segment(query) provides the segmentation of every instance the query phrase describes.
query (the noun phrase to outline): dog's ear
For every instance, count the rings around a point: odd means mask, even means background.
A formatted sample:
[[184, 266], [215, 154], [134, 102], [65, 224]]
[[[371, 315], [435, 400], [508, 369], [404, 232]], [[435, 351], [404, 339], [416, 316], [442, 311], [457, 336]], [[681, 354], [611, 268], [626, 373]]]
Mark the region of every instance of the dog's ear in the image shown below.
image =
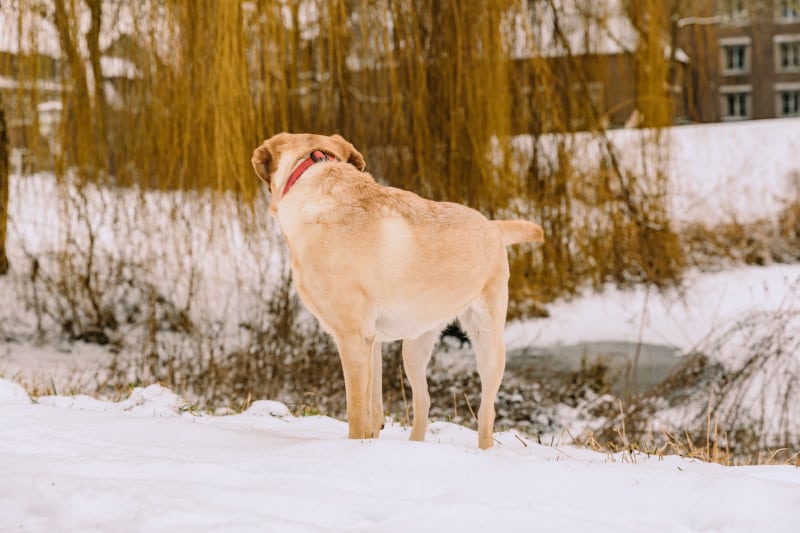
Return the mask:
[[363, 171], [365, 169], [366, 165], [365, 161], [361, 153], [359, 153], [351, 143], [338, 134], [334, 134], [330, 138], [341, 146], [347, 155], [347, 162], [356, 167], [359, 171]]
[[262, 145], [255, 149], [251, 161], [255, 171], [259, 178], [269, 185], [270, 183], [269, 168], [273, 157], [265, 141]]

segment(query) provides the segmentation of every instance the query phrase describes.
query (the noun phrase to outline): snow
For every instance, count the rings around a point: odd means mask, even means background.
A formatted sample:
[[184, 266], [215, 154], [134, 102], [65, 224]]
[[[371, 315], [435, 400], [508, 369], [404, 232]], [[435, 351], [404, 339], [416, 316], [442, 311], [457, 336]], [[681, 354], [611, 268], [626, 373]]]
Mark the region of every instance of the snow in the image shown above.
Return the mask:
[[[774, 217], [789, 201], [800, 196], [800, 117], [728, 123], [689, 125], [666, 128], [658, 132], [647, 129], [620, 129], [607, 131], [607, 135], [616, 152], [622, 171], [637, 176], [653, 170], [647, 168], [653, 158], [663, 158], [666, 167], [671, 219], [679, 226], [690, 223], [716, 224], [735, 221], [741, 223]], [[567, 138], [558, 134], [543, 135], [537, 138], [527, 135], [515, 136], [513, 143], [516, 152], [515, 167], [519, 172], [530, 167], [535, 142], [539, 153], [539, 164], [545, 172], [560, 165], [558, 149], [560, 143], [567, 143], [572, 147], [573, 160], [569, 161], [570, 168], [581, 174], [593, 175], [605, 156], [596, 136], [580, 133]], [[650, 143], [655, 135], [660, 135], [658, 144], [654, 149]], [[643, 139], [648, 148], [643, 151]]]
[[15, 2], [1, 2], [0, 7], [0, 51], [12, 54], [17, 54], [21, 51], [25, 53], [37, 53], [53, 57], [61, 56], [57, 30], [54, 25], [46, 18], [34, 10], [25, 10], [21, 18]]
[[[53, 22], [55, 4], [50, 0], [38, 0], [35, 8], [29, 4], [26, 9], [20, 10], [19, 1], [10, 1], [0, 2], [0, 51], [15, 54], [22, 52], [43, 54], [55, 58], [62, 56], [58, 30]], [[103, 2], [99, 40], [100, 49], [105, 50], [123, 36], [136, 35], [142, 36], [155, 35], [163, 36], [169, 33], [171, 21], [164, 5], [148, 0], [140, 0], [136, 2]], [[79, 35], [86, 35], [92, 23], [89, 8], [85, 3], [80, 2], [68, 7], [77, 13], [75, 19]], [[136, 77], [138, 74], [132, 65], [121, 64], [119, 58], [107, 58], [112, 61], [102, 66], [104, 72], [110, 68], [109, 76]], [[80, 52], [84, 58], [88, 57], [88, 49], [85, 38], [78, 38], [76, 43]], [[159, 55], [165, 58], [169, 53], [168, 45], [160, 45], [156, 44]], [[169, 38], [163, 41], [169, 44]]]
[[782, 119], [750, 121], [746, 124], [726, 123], [675, 127], [667, 130], [671, 144], [669, 180], [673, 202], [672, 212], [678, 221], [700, 221], [711, 223], [735, 221], [746, 222], [772, 216], [785, 206], [785, 202], [800, 195], [800, 117]]
[[800, 264], [759, 267], [740, 267], [714, 273], [688, 272], [681, 288], [661, 291], [640, 286], [624, 290], [610, 285], [599, 293], [592, 293], [570, 300], [562, 299], [548, 306], [549, 318], [514, 322], [507, 326], [505, 338], [509, 350], [529, 346], [547, 346], [606, 341], [656, 344], [673, 346], [685, 354], [698, 347], [712, 335], [731, 325], [746, 313], [800, 310]]
[[[509, 34], [511, 56], [517, 59], [523, 59], [535, 57], [558, 57], [567, 55], [604, 54], [608, 55], [629, 53], [636, 49], [639, 39], [638, 33], [628, 17], [624, 13], [622, 3], [616, 0], [597, 2], [593, 4], [571, 0], [554, 1], [553, 6], [542, 4], [532, 6], [533, 12], [529, 13], [526, 9], [515, 15], [513, 22], [514, 29]], [[566, 39], [566, 43], [562, 42], [561, 36], [556, 33], [556, 26]], [[531, 17], [536, 22], [532, 24]], [[558, 24], [554, 20], [557, 16]]]
[[488, 452], [477, 451], [475, 432], [452, 424], [436, 423], [425, 443], [407, 443], [408, 429], [390, 422], [379, 441], [345, 440], [346, 424], [326, 417], [293, 417], [274, 405], [255, 404], [242, 414], [219, 417], [187, 413], [177, 396], [157, 386], [134, 390], [131, 399], [116, 403], [81, 397], [41, 397], [36, 404], [21, 400], [19, 386], [0, 380], [0, 480], [0, 531], [326, 531], [477, 531], [486, 529], [520, 531], [658, 531], [792, 532], [800, 530], [800, 469], [788, 466], [728, 468], [674, 457], [606, 455], [580, 449], [541, 446], [510, 433], [496, 435], [500, 444]]
[[142, 77], [141, 73], [135, 64], [129, 60], [123, 58], [104, 56], [100, 58], [102, 75], [107, 78], [121, 78], [132, 79]]
[[30, 89], [34, 88], [43, 91], [58, 92], [63, 91], [63, 85], [58, 82], [45, 80], [25, 81], [21, 81], [15, 78], [4, 76], [0, 76], [0, 89], [10, 90], [23, 89]]
[[[12, 177], [8, 250], [16, 270], [0, 279], [0, 389], [0, 531], [178, 531], [461, 530], [724, 531], [800, 531], [800, 468], [785, 466], [727, 468], [679, 458], [623, 454], [611, 455], [565, 446], [543, 446], [511, 432], [498, 433], [496, 448], [479, 452], [474, 431], [441, 421], [433, 423], [425, 443], [408, 443], [408, 429], [389, 419], [380, 440], [349, 441], [344, 422], [325, 417], [293, 417], [286, 406], [271, 399], [256, 399], [245, 412], [224, 417], [200, 413], [176, 393], [157, 385], [134, 389], [116, 402], [73, 393], [86, 392], [113, 355], [104, 347], [46, 339], [44, 343], [31, 334], [36, 319], [26, 308], [25, 282], [26, 252], [44, 257], [69, 230], [75, 239], [84, 238], [81, 228], [59, 204], [59, 191], [52, 176]], [[234, 218], [216, 217], [202, 197], [110, 192], [88, 188], [86, 199], [99, 249], [150, 266], [153, 286], [174, 296], [184, 290], [179, 273], [193, 265], [198, 268], [196, 313], [207, 314], [206, 323], [226, 319], [235, 324], [253, 301], [265, 299], [266, 279], [278, 272], [283, 260], [269, 225], [259, 228], [259, 237], [250, 240]], [[746, 313], [799, 312], [800, 264], [734, 268], [714, 273], [688, 272], [682, 288], [660, 292], [642, 287], [612, 288], [548, 305], [549, 318], [509, 323], [505, 334], [509, 349], [604, 341], [664, 344], [686, 353], [729, 328]], [[678, 224], [773, 217], [792, 193], [791, 174], [798, 171], [798, 118], [773, 121], [671, 128], [664, 137], [670, 148], [670, 185]], [[610, 133], [626, 155], [622, 162], [636, 169], [638, 155], [624, 150], [636, 144], [640, 131], [621, 130]], [[16, 381], [49, 393], [32, 399]], [[588, 168], [595, 154], [589, 148], [582, 155]], [[175, 223], [164, 224], [162, 213], [173, 213]], [[105, 206], [116, 205], [112, 218]]]

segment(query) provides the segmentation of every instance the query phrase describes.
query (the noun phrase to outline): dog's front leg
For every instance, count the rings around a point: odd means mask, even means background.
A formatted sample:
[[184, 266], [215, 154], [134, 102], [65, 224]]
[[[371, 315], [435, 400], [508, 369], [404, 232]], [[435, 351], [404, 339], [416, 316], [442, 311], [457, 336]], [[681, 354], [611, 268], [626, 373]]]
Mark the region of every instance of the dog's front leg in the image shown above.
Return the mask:
[[374, 438], [378, 436], [374, 421], [372, 389], [374, 385], [373, 378], [373, 349], [374, 339], [356, 335], [334, 335], [340, 355], [345, 381], [347, 413], [349, 429], [349, 438], [354, 439]]

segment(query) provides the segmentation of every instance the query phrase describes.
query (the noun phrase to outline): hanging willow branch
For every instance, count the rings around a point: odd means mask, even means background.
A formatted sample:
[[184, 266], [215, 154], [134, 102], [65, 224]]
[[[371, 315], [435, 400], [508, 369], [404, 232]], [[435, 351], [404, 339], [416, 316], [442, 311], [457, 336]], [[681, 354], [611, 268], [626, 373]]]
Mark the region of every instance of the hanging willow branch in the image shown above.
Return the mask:
[[[520, 252], [511, 267], [525, 274], [517, 298], [548, 299], [591, 282], [644, 280], [661, 284], [677, 279], [683, 259], [666, 215], [664, 142], [657, 130], [641, 132], [644, 170], [628, 170], [607, 127], [612, 110], [592, 93], [593, 84], [609, 67], [610, 59], [571, 49], [571, 32], [583, 31], [589, 41], [603, 34], [605, 2], [541, 0], [476, 0], [468, 5], [454, 0], [256, 0], [252, 2], [177, 0], [154, 2], [56, 0], [44, 19], [56, 28], [61, 49], [58, 68], [63, 109], [59, 138], [48, 140], [58, 174], [77, 173], [82, 182], [170, 190], [181, 189], [232, 193], [247, 203], [257, 196], [258, 184], [249, 165], [250, 152], [260, 141], [280, 131], [341, 133], [366, 155], [368, 169], [382, 182], [414, 191], [429, 198], [466, 203], [492, 216], [536, 218], [546, 226], [548, 241], [539, 251]], [[642, 112], [649, 125], [662, 126], [671, 119], [669, 98], [664, 89], [670, 76], [669, 55], [663, 53], [662, 38], [671, 19], [657, 10], [659, 1], [623, 4], [640, 40], [631, 54], [633, 69], [631, 108]], [[534, 48], [526, 55], [514, 56], [514, 39], [534, 40], [544, 34], [553, 34], [561, 52], [555, 55]], [[103, 76], [103, 55], [133, 66], [126, 75]], [[20, 76], [33, 82], [42, 72], [20, 62]], [[587, 169], [586, 146], [599, 147], [600, 159]], [[125, 32], [101, 32], [111, 19], [124, 22]], [[582, 21], [564, 10], [573, 3], [587, 18]], [[521, 153], [519, 133], [529, 140], [532, 154]], [[35, 121], [25, 142], [37, 142]], [[36, 3], [20, 2], [20, 9], [35, 10]], [[515, 160], [531, 160], [521, 172]], [[112, 19], [104, 9], [113, 4], [116, 15]], [[588, 41], [586, 51], [598, 48]]]

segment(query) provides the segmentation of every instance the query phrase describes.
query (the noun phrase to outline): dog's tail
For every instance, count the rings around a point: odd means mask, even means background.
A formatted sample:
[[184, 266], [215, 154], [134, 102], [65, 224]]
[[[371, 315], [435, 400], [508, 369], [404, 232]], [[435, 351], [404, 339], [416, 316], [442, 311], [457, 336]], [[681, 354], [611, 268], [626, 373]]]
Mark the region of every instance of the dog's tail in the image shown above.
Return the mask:
[[522, 220], [496, 220], [491, 222], [496, 225], [500, 230], [503, 240], [505, 246], [526, 242], [544, 242], [544, 233], [543, 229], [540, 225], [533, 222]]

